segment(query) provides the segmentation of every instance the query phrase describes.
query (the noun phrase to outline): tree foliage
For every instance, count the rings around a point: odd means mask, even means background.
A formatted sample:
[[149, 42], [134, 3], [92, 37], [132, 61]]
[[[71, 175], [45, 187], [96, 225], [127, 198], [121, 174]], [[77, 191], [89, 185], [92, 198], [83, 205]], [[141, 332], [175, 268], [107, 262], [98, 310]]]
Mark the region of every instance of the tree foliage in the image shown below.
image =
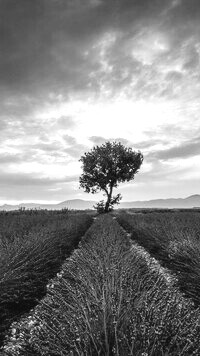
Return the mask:
[[[119, 142], [110, 142], [108, 141], [100, 146], [96, 146], [89, 152], [84, 154], [80, 159], [82, 163], [83, 173], [79, 179], [80, 185], [84, 190], [85, 192], [93, 194], [103, 190], [107, 197], [107, 201], [104, 205], [104, 213], [112, 210], [114, 204], [118, 204], [121, 198], [120, 194], [112, 198], [113, 188], [117, 188], [119, 184], [128, 181], [133, 180], [135, 175], [138, 171], [143, 161], [143, 157], [142, 153], [133, 151], [132, 148], [128, 148]], [[103, 203], [101, 200], [100, 204], [102, 209]]]

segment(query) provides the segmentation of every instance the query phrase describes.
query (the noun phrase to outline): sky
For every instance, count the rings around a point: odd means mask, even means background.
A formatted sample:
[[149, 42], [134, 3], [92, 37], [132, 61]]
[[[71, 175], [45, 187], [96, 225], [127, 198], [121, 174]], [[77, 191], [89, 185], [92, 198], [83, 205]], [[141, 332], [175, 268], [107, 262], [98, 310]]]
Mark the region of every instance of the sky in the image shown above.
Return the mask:
[[133, 181], [121, 184], [118, 190], [126, 201], [187, 196], [200, 193], [200, 35], [200, 0], [194, 0], [0, 0], [0, 203], [37, 202], [58, 202], [70, 199], [98, 200], [101, 195], [89, 195], [79, 188], [79, 177], [82, 173], [80, 157], [94, 147], [108, 141], [120, 142], [136, 151], [140, 150], [144, 156], [143, 165]]

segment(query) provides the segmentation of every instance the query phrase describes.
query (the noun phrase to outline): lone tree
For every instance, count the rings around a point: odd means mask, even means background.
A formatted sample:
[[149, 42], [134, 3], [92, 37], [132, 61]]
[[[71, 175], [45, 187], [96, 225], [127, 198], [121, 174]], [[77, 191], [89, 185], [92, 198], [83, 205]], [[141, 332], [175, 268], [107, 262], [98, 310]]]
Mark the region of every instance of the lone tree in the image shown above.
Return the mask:
[[114, 188], [118, 187], [118, 184], [127, 181], [133, 180], [135, 175], [138, 171], [143, 161], [143, 156], [141, 152], [136, 152], [131, 149], [126, 147], [119, 142], [105, 142], [103, 145], [94, 147], [90, 152], [84, 154], [80, 159], [82, 163], [83, 172], [79, 179], [80, 185], [85, 191], [85, 192], [93, 194], [103, 190], [107, 198], [107, 202], [101, 201], [94, 207], [100, 212], [104, 212], [106, 213], [112, 210], [114, 204], [118, 204], [121, 199], [121, 194], [117, 194], [117, 196], [112, 196]]

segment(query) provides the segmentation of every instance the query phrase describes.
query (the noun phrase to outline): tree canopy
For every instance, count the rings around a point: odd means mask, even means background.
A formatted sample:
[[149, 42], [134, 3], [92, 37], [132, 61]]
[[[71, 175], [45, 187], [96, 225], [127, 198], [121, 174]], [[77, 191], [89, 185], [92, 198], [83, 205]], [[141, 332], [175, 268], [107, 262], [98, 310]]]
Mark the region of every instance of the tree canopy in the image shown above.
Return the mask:
[[[103, 190], [107, 198], [107, 200], [104, 206], [104, 213], [112, 210], [113, 205], [118, 203], [121, 198], [120, 194], [112, 198], [113, 189], [118, 187], [119, 183], [124, 183], [122, 182], [133, 180], [135, 175], [138, 171], [143, 161], [143, 154], [139, 151], [137, 152], [132, 150], [132, 148], [125, 147], [121, 142], [111, 142], [107, 141], [103, 145], [94, 147], [91, 151], [84, 154], [80, 159], [82, 163], [83, 173], [80, 177], [80, 185], [84, 190], [85, 192], [93, 194]], [[102, 200], [100, 203], [101, 207], [103, 206]]]

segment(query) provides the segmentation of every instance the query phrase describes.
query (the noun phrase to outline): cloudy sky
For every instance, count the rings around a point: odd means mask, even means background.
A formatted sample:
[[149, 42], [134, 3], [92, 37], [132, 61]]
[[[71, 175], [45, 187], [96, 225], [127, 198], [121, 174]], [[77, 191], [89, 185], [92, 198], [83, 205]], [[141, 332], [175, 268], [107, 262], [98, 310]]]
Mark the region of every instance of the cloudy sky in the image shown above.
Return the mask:
[[120, 190], [125, 200], [143, 200], [155, 198], [183, 197], [200, 192], [200, 20], [200, 0], [0, 0], [0, 179], [0, 203], [8, 202], [12, 203], [24, 201], [57, 202], [73, 198], [98, 199], [98, 196], [88, 195], [78, 188], [78, 178], [81, 173], [80, 156], [96, 145], [109, 140], [116, 140], [145, 154], [143, 166], [133, 182], [121, 185]]

